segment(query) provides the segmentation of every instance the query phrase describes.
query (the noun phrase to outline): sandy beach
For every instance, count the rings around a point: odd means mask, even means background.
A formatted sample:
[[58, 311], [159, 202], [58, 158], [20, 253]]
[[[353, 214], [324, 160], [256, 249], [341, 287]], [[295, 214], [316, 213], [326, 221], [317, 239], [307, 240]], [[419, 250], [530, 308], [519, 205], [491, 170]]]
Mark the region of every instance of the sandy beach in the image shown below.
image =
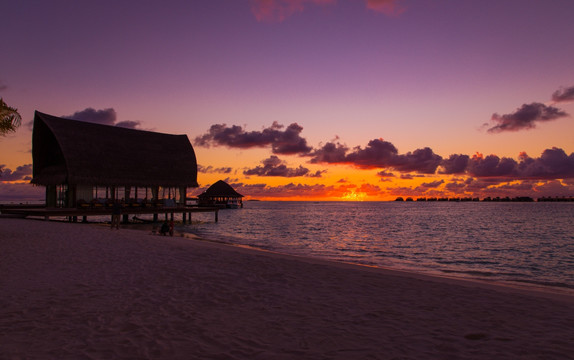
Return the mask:
[[564, 294], [552, 294], [467, 281], [449, 279], [276, 254], [195, 239], [157, 236], [141, 230], [126, 229], [112, 230], [105, 226], [1, 218], [0, 223], [0, 359], [574, 359], [574, 297]]

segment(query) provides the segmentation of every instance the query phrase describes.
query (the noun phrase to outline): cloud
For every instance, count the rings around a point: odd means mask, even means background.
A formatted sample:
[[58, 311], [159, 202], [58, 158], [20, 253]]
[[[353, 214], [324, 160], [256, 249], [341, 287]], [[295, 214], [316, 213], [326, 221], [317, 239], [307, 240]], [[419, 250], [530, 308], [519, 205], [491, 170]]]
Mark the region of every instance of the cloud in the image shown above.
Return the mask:
[[230, 184], [235, 190], [244, 195], [256, 198], [288, 198], [297, 197], [302, 199], [309, 198], [336, 197], [340, 196], [345, 192], [333, 186], [329, 186], [322, 184], [315, 184], [311, 185], [290, 183], [285, 185], [274, 186], [270, 186], [266, 184], [253, 184], [233, 183], [235, 184]]
[[245, 170], [243, 173], [244, 175], [253, 176], [251, 175], [260, 176], [268, 176], [287, 177], [291, 177], [308, 176], [310, 170], [301, 166], [297, 168], [290, 168], [286, 166], [284, 162], [274, 155], [271, 155], [269, 158], [262, 161], [263, 166], [258, 166], [252, 169]]
[[367, 0], [367, 8], [371, 10], [385, 14], [385, 15], [394, 16], [400, 15], [402, 13], [407, 9], [399, 5], [400, 0]]
[[96, 110], [90, 107], [80, 111], [78, 111], [71, 115], [63, 116], [65, 118], [87, 122], [113, 126], [115, 124], [117, 116], [115, 110], [112, 108], [104, 109], [100, 110]]
[[217, 173], [228, 174], [232, 172], [232, 168], [230, 167], [225, 167], [215, 168], [211, 166], [203, 166], [199, 164], [197, 165], [198, 169], [198, 172], [205, 173]]
[[541, 103], [533, 103], [529, 104], [524, 104], [513, 113], [501, 115], [497, 114], [498, 113], [493, 114], [491, 120], [498, 124], [488, 130], [489, 133], [498, 133], [508, 131], [517, 131], [527, 129], [535, 128], [537, 122], [545, 122], [569, 116], [567, 113], [555, 107], [545, 105]]
[[396, 177], [395, 176], [393, 173], [389, 172], [383, 170], [383, 171], [378, 172], [377, 175], [382, 178]]
[[284, 126], [274, 122], [271, 126], [260, 131], [251, 131], [247, 132], [244, 128], [236, 125], [229, 127], [225, 124], [218, 124], [212, 125], [207, 133], [195, 138], [194, 143], [199, 146], [209, 147], [210, 146], [225, 146], [235, 148], [247, 149], [257, 147], [265, 147], [270, 145], [274, 154], [292, 155], [293, 154], [304, 154], [309, 152], [313, 149], [307, 143], [306, 139], [301, 137], [300, 134], [303, 128], [296, 123], [292, 123], [283, 131]]
[[471, 176], [476, 177], [502, 177], [506, 178], [511, 177], [516, 177], [517, 173], [516, 169], [517, 165], [516, 161], [510, 158], [500, 158], [495, 155], [489, 155], [485, 157], [481, 154], [477, 154], [470, 158], [466, 172]]
[[425, 146], [425, 148], [416, 150], [403, 155], [398, 155], [394, 160], [392, 166], [395, 169], [402, 172], [416, 172], [426, 174], [434, 174], [437, 168], [442, 163], [442, 157], [436, 154], [429, 148]]
[[521, 159], [517, 166], [517, 172], [520, 178], [537, 179], [565, 179], [574, 178], [574, 153], [567, 155], [565, 151], [559, 148], [553, 147], [554, 148], [544, 150], [539, 158], [530, 158], [525, 153], [521, 153]]
[[[250, 0], [251, 10], [258, 22], [281, 22], [296, 13], [303, 12], [307, 5], [332, 5], [336, 4], [337, 0]], [[390, 16], [398, 16], [406, 10], [398, 4], [402, 0], [366, 0], [366, 5], [367, 9]]]
[[422, 188], [426, 188], [427, 189], [432, 188], [436, 188], [443, 184], [444, 182], [444, 180], [439, 180], [435, 181], [427, 183], [423, 183], [420, 185], [418, 185]]
[[7, 89], [9, 87], [1, 81], [0, 82], [0, 91], [3, 91]]
[[327, 170], [317, 170], [317, 171], [313, 173], [309, 173], [306, 175], [304, 176], [308, 177], [317, 178], [321, 178], [324, 173], [327, 173]]
[[83, 110], [75, 112], [74, 114], [70, 115], [63, 116], [63, 118], [87, 122], [95, 123], [103, 125], [123, 127], [125, 128], [136, 129], [140, 128], [141, 122], [139, 121], [126, 120], [117, 122], [117, 116], [116, 111], [112, 108], [97, 110], [90, 107]]
[[350, 149], [348, 147], [339, 143], [328, 142], [320, 148], [315, 150], [307, 155], [311, 156], [310, 163], [325, 163], [332, 164], [341, 163], [345, 163], [346, 152]]
[[399, 154], [397, 148], [391, 143], [382, 139], [375, 139], [370, 141], [365, 148], [360, 147], [356, 147], [351, 150], [347, 147], [338, 143], [329, 142], [322, 147], [308, 154], [311, 158], [310, 162], [315, 163], [346, 164], [366, 169], [385, 168], [392, 168], [401, 172], [415, 172], [429, 174], [434, 173], [442, 160], [440, 156], [433, 153], [431, 149], [427, 147], [403, 154]]
[[[529, 156], [524, 152], [519, 153], [518, 160], [506, 157], [500, 157], [493, 155], [484, 156], [478, 153], [469, 158], [467, 155], [453, 155], [448, 159], [444, 160], [442, 164], [443, 169], [438, 172], [441, 174], [465, 174], [471, 177], [480, 179], [493, 183], [498, 183], [511, 180], [539, 180], [570, 179], [574, 178], [574, 153], [568, 154], [562, 149], [554, 147], [553, 148], [544, 150], [539, 158], [533, 158]], [[466, 164], [463, 169], [463, 164]]]
[[31, 180], [32, 170], [32, 164], [25, 164], [27, 165], [18, 166], [14, 172], [10, 168], [5, 168], [4, 169], [5, 165], [0, 165], [0, 171], [1, 169], [0, 178], [0, 182], [17, 181], [27, 181]]
[[445, 185], [445, 190], [449, 191], [456, 194], [463, 194], [465, 191], [467, 185], [463, 183], [454, 182], [450, 182]]
[[470, 158], [468, 155], [458, 154], [452, 154], [448, 159], [444, 159], [440, 164], [441, 168], [438, 173], [445, 174], [460, 174], [464, 173], [467, 167]]
[[574, 101], [574, 86], [567, 88], [562, 88], [556, 91], [552, 94], [552, 100], [557, 103]]
[[390, 167], [393, 162], [393, 159], [398, 155], [398, 151], [395, 146], [391, 143], [382, 139], [375, 139], [370, 141], [365, 148], [357, 147], [345, 157], [347, 163], [364, 168], [383, 168]]
[[116, 123], [115, 126], [120, 127], [132, 129], [136, 129], [140, 128], [141, 124], [141, 122], [139, 121], [125, 120], [127, 121], [121, 121]]
[[379, 186], [366, 183], [362, 184], [357, 188], [357, 192], [366, 194], [369, 196], [375, 196], [379, 195], [383, 191], [382, 190]]

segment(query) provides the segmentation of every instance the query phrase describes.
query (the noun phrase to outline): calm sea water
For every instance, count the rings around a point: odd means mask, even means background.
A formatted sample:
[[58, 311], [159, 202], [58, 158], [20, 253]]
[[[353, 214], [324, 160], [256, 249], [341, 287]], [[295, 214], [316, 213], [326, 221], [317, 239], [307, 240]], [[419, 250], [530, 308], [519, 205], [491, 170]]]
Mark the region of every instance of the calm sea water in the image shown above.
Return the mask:
[[213, 214], [194, 214], [194, 224], [183, 226], [179, 229], [206, 238], [291, 254], [427, 273], [525, 284], [574, 291], [574, 203], [537, 203], [367, 202], [246, 202], [244, 209], [220, 210], [218, 223], [213, 222]]

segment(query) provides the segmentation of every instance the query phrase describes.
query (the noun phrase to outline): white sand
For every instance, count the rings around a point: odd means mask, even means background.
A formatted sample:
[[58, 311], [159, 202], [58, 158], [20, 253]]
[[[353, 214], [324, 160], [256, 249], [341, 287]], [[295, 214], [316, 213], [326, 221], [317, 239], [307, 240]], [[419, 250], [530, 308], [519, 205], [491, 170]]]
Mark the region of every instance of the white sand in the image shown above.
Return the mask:
[[184, 238], [153, 236], [143, 231], [122, 229], [118, 231], [101, 226], [0, 218], [0, 359], [484, 359], [574, 359], [574, 299], [568, 296], [543, 295], [493, 286], [279, 255]]

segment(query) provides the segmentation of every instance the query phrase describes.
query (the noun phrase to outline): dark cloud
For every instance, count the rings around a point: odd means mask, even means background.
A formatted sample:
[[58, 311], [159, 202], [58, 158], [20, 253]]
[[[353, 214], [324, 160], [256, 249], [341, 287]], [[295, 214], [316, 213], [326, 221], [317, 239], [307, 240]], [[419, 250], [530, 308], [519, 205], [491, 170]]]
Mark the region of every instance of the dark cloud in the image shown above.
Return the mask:
[[393, 173], [389, 172], [383, 170], [383, 171], [378, 172], [377, 175], [378, 176], [382, 178], [396, 177], [395, 176]]
[[443, 184], [444, 182], [444, 180], [438, 180], [436, 181], [435, 181], [427, 183], [423, 183], [419, 186], [422, 188], [428, 188], [426, 189], [432, 188], [436, 188]]
[[315, 184], [311, 185], [290, 183], [285, 185], [273, 186], [269, 186], [265, 184], [246, 184], [238, 183], [236, 184], [229, 184], [237, 191], [242, 194], [247, 196], [256, 197], [290, 198], [297, 197], [303, 199], [313, 197], [322, 197], [337, 196], [341, 195], [341, 191], [333, 186], [329, 186], [322, 184]]
[[544, 150], [539, 158], [530, 158], [524, 153], [522, 153], [521, 159], [517, 166], [517, 171], [520, 178], [539, 179], [561, 179], [574, 178], [574, 153], [567, 155], [565, 151], [559, 148], [553, 147], [554, 148]]
[[212, 166], [203, 166], [199, 164], [197, 166], [198, 168], [198, 172], [205, 173], [217, 173], [228, 174], [232, 172], [232, 168], [230, 167], [225, 167], [215, 168]]
[[100, 110], [96, 110], [92, 108], [87, 108], [83, 110], [78, 111], [71, 115], [63, 116], [65, 118], [82, 121], [96, 123], [104, 125], [108, 125], [112, 126], [115, 125], [117, 117], [115, 110], [112, 108], [104, 109]]
[[258, 166], [252, 169], [245, 170], [242, 174], [250, 176], [252, 175], [259, 176], [267, 176], [290, 177], [294, 177], [305, 176], [309, 174], [309, 169], [300, 166], [297, 168], [290, 168], [286, 166], [284, 162], [274, 155], [269, 158], [262, 161], [263, 166]]
[[554, 92], [552, 95], [552, 100], [557, 103], [574, 101], [574, 86], [567, 88], [563, 88]]
[[346, 152], [350, 149], [349, 148], [339, 143], [328, 142], [324, 146], [309, 153], [311, 157], [310, 163], [325, 163], [332, 164], [341, 163], [345, 163]]
[[552, 180], [553, 181], [548, 181], [540, 185], [535, 186], [534, 190], [536, 191], [536, 196], [541, 197], [569, 196], [571, 196], [574, 192], [574, 184], [570, 184], [566, 182], [562, 184], [560, 181]]
[[0, 165], [0, 181], [5, 182], [12, 181], [31, 180], [32, 170], [32, 164], [25, 164], [27, 165], [18, 166], [13, 172], [10, 168], [5, 168], [5, 165]]
[[218, 124], [212, 125], [206, 134], [196, 137], [194, 143], [199, 146], [209, 147], [210, 146], [225, 146], [246, 149], [256, 147], [262, 147], [271, 146], [273, 153], [286, 155], [293, 154], [305, 154], [313, 150], [307, 143], [306, 139], [302, 138], [300, 134], [303, 128], [295, 123], [290, 124], [284, 131], [282, 130], [284, 126], [274, 122], [271, 126], [260, 131], [245, 131], [245, 129], [236, 125], [229, 127], [225, 124]]
[[120, 127], [132, 129], [139, 129], [141, 125], [141, 122], [139, 121], [135, 121], [127, 120], [125, 121], [121, 121], [116, 123], [115, 126]]
[[569, 116], [567, 113], [555, 107], [545, 105], [541, 103], [532, 103], [523, 105], [513, 113], [501, 115], [497, 114], [493, 114], [491, 120], [498, 124], [488, 130], [489, 133], [498, 133], [508, 131], [516, 131], [535, 128], [535, 122], [545, 122]]
[[319, 178], [325, 173], [327, 173], [327, 170], [317, 170], [317, 171], [313, 173], [309, 173], [306, 175], [305, 175], [306, 177]]
[[447, 183], [445, 186], [445, 190], [449, 191], [456, 194], [461, 194], [465, 192], [466, 184], [462, 183], [454, 182], [450, 182], [452, 183]]
[[464, 173], [467, 167], [470, 158], [468, 155], [456, 154], [452, 154], [448, 159], [444, 159], [441, 163], [441, 168], [438, 173], [445, 174], [460, 174]]
[[416, 150], [403, 155], [396, 156], [391, 166], [395, 169], [402, 172], [416, 172], [424, 174], [434, 174], [437, 168], [442, 161], [442, 157], [436, 154], [429, 148], [425, 146], [425, 148]]
[[126, 128], [135, 129], [139, 129], [142, 123], [139, 121], [126, 120], [117, 122], [117, 116], [116, 111], [112, 108], [97, 110], [90, 107], [80, 111], [75, 112], [74, 114], [70, 115], [63, 116], [63, 118], [106, 125], [111, 126], [116, 126]]
[[384, 168], [391, 167], [394, 159], [398, 156], [398, 151], [395, 146], [391, 143], [382, 139], [375, 139], [370, 141], [364, 149], [360, 147], [356, 147], [353, 151], [346, 155], [345, 159], [346, 163], [354, 165], [363, 168]]
[[545, 150], [539, 158], [531, 158], [526, 153], [521, 153], [518, 161], [507, 157], [500, 158], [495, 155], [491, 155], [484, 157], [480, 154], [476, 154], [469, 160], [466, 172], [469, 176], [478, 178], [521, 179], [561, 179], [574, 178], [574, 153], [567, 155], [562, 149], [554, 147], [555, 148]]
[[515, 177], [517, 174], [516, 170], [517, 162], [510, 158], [500, 158], [495, 155], [489, 155], [484, 158], [481, 154], [477, 154], [470, 158], [466, 172], [471, 176], [476, 177]]
[[370, 141], [365, 148], [359, 146], [349, 151], [349, 148], [339, 143], [330, 142], [326, 144], [321, 148], [309, 153], [311, 163], [335, 163], [352, 165], [361, 168], [369, 169], [382, 168], [391, 168], [401, 172], [415, 172], [427, 174], [431, 174], [435, 172], [442, 159], [439, 155], [434, 154], [432, 150], [428, 147], [403, 154], [399, 154], [397, 148], [391, 143], [382, 139], [375, 139]]
[[7, 89], [8, 88], [7, 85], [5, 85], [1, 80], [0, 82], [0, 91], [3, 91]]

